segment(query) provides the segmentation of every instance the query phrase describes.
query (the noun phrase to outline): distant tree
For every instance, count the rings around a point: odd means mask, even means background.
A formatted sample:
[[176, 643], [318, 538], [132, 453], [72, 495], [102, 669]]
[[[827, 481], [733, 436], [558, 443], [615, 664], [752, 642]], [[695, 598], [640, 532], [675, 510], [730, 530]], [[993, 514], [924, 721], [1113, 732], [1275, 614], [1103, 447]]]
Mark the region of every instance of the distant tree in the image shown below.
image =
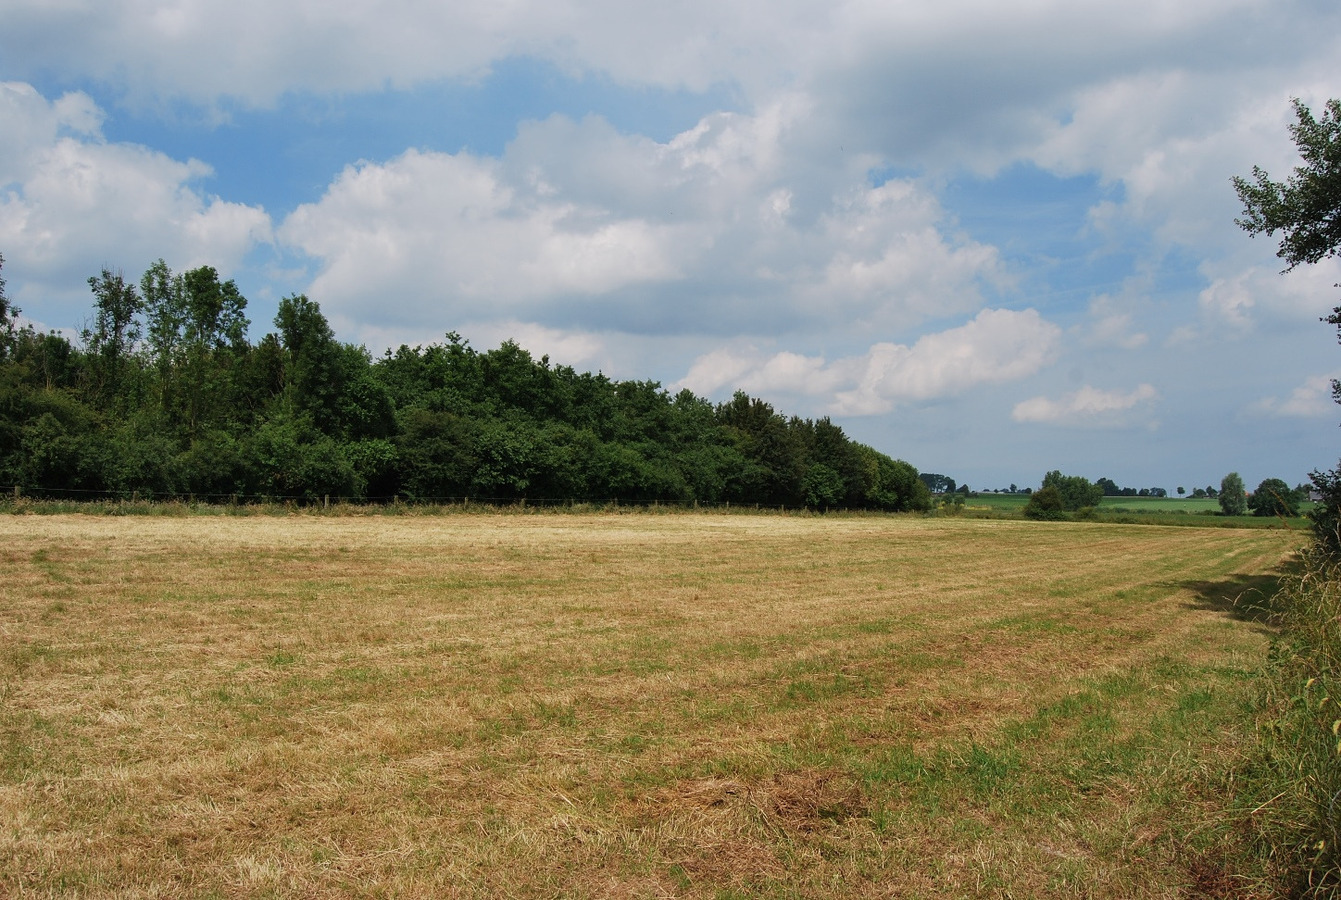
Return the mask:
[[1219, 493], [1217, 488], [1213, 486], [1208, 485], [1206, 489], [1205, 489], [1207, 497], [1211, 499], [1216, 499]]
[[1011, 483], [1009, 488], [1009, 492], [1013, 494], [1018, 492], [1017, 484]]
[[1041, 487], [1055, 487], [1060, 495], [1063, 510], [1073, 511], [1086, 507], [1098, 506], [1103, 496], [1102, 489], [1082, 476], [1066, 476], [1056, 469], [1045, 474]]
[[1191, 496], [1194, 499], [1202, 499], [1208, 496], [1206, 489], [1199, 487], [1193, 489]]
[[940, 474], [932, 473], [921, 473], [919, 478], [927, 487], [930, 492], [937, 494], [951, 493], [955, 492], [957, 485], [955, 479]]
[[1112, 480], [1106, 477], [1102, 477], [1094, 483], [1100, 488], [1103, 496], [1117, 496], [1122, 493], [1121, 488]]
[[1042, 488], [1032, 493], [1023, 510], [1023, 514], [1030, 519], [1041, 520], [1062, 520], [1066, 518], [1065, 511], [1065, 501], [1062, 493], [1056, 484], [1045, 484]]
[[1245, 514], [1247, 505], [1243, 481], [1237, 472], [1231, 472], [1222, 479], [1219, 491], [1219, 502], [1224, 515], [1236, 516]]
[[1299, 496], [1283, 480], [1276, 478], [1268, 478], [1261, 482], [1246, 503], [1254, 516], [1297, 517], [1298, 513]]
[[1177, 494], [1181, 497], [1186, 493], [1184, 486], [1178, 486], [1176, 489]]

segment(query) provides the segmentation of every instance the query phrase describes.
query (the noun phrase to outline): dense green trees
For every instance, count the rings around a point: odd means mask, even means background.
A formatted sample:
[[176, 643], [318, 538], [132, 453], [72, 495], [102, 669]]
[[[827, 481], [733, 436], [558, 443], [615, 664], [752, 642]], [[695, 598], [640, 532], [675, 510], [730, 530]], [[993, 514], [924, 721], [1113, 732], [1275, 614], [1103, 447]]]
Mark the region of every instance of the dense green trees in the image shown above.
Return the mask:
[[1065, 514], [1065, 506], [1061, 492], [1055, 484], [1049, 484], [1032, 493], [1023, 510], [1023, 515], [1029, 518], [1039, 520], [1062, 520], [1067, 518]]
[[[1068, 518], [1066, 514], [1098, 505], [1104, 497], [1104, 488], [1099, 484], [1093, 484], [1084, 477], [1063, 475], [1058, 469], [1047, 472], [1039, 489], [1032, 492], [1029, 500], [1023, 508], [1023, 514], [1028, 518], [1040, 520], [1062, 520]], [[1101, 484], [1108, 479], [1100, 479]]]
[[932, 493], [939, 494], [945, 494], [954, 493], [957, 487], [957, 483], [954, 479], [947, 476], [935, 473], [922, 473], [919, 477]]
[[1075, 511], [1085, 507], [1097, 506], [1104, 496], [1103, 488], [1080, 476], [1066, 476], [1056, 469], [1045, 474], [1041, 488], [1055, 488], [1061, 500], [1062, 508], [1067, 511]]
[[173, 494], [223, 499], [234, 496], [440, 499], [451, 498], [660, 501], [915, 510], [929, 508], [930, 494], [913, 467], [852, 441], [833, 422], [782, 416], [766, 402], [740, 393], [718, 406], [685, 390], [673, 396], [652, 381], [618, 381], [537, 360], [514, 342], [480, 353], [453, 332], [439, 345], [399, 348], [373, 360], [364, 348], [338, 342], [317, 303], [299, 295], [281, 300], [272, 331], [253, 344], [247, 338], [246, 301], [234, 283], [207, 266], [176, 274], [160, 259], [135, 286], [110, 268], [89, 281], [96, 309], [77, 346], [61, 336], [17, 328], [0, 280], [0, 483], [32, 491], [85, 491], [90, 495]]
[[1247, 501], [1247, 508], [1255, 516], [1295, 517], [1299, 514], [1298, 508], [1300, 500], [1299, 494], [1280, 478], [1269, 478], [1262, 481]]

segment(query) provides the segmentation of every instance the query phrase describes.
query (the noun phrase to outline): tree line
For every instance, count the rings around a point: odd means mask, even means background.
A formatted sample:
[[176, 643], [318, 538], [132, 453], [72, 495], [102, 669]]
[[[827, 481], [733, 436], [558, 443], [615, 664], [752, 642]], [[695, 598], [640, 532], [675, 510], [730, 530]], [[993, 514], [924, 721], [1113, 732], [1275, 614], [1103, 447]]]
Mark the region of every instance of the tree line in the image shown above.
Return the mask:
[[[1082, 476], [1063, 475], [1059, 470], [1047, 472], [1039, 489], [1032, 492], [1022, 512], [1030, 519], [1055, 520], [1067, 518], [1067, 513], [1075, 513], [1097, 506], [1106, 497], [1144, 496], [1163, 497], [1167, 492], [1154, 493], [1116, 490], [1112, 481], [1103, 477], [1093, 483]], [[1307, 499], [1307, 490], [1302, 487], [1290, 488], [1284, 480], [1277, 478], [1264, 479], [1252, 494], [1248, 495], [1241, 477], [1237, 472], [1231, 472], [1222, 479], [1220, 488], [1208, 487], [1200, 496], [1215, 496], [1218, 500], [1223, 515], [1236, 516], [1251, 512], [1253, 516], [1298, 517], [1301, 503]]]
[[327, 496], [363, 500], [522, 499], [751, 504], [909, 511], [929, 508], [929, 493], [912, 466], [850, 439], [831, 420], [784, 416], [766, 402], [741, 392], [717, 405], [686, 390], [672, 394], [653, 381], [620, 381], [538, 359], [512, 341], [482, 353], [454, 332], [431, 346], [401, 346], [374, 359], [365, 347], [338, 341], [317, 303], [299, 294], [281, 300], [272, 330], [255, 343], [249, 340], [245, 297], [209, 265], [176, 274], [160, 259], [136, 283], [109, 269], [89, 279], [93, 311], [78, 340], [21, 326], [0, 277], [0, 482], [30, 492], [314, 500]]

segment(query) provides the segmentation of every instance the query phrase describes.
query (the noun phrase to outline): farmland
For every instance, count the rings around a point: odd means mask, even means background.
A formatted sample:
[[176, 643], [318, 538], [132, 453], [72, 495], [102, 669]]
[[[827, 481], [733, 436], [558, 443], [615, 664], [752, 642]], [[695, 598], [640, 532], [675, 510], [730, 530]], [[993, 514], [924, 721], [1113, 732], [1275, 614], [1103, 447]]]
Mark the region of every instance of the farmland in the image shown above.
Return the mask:
[[[1200, 498], [1109, 496], [1104, 498], [1097, 508], [1104, 511], [1118, 511], [1148, 513], [1176, 513], [1195, 514], [1220, 513], [1220, 505], [1216, 499]], [[977, 494], [967, 501], [967, 506], [1006, 510], [1020, 510], [1027, 502], [1030, 496], [1023, 494]]]
[[44, 896], [607, 896], [652, 897], [1024, 896], [1163, 897], [1225, 881], [1221, 859], [1235, 822], [1223, 777], [1249, 740], [1244, 709], [1270, 636], [1254, 611], [1300, 538], [1296, 532], [894, 517], [677, 514], [531, 515], [491, 513], [447, 516], [126, 517], [0, 516], [0, 894]]

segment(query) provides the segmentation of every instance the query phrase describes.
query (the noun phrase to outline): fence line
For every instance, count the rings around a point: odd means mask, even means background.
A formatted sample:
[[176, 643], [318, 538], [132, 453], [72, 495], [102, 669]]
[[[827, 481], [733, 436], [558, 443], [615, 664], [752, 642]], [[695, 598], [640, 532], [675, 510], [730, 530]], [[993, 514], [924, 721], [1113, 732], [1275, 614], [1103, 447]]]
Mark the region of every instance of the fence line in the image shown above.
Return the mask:
[[564, 498], [530, 497], [492, 497], [465, 495], [416, 497], [400, 495], [354, 497], [339, 495], [216, 493], [54, 488], [25, 485], [0, 486], [0, 496], [9, 496], [15, 502], [25, 499], [37, 501], [164, 503], [180, 502], [215, 506], [276, 504], [328, 509], [333, 505], [364, 506], [468, 506], [472, 504], [494, 507], [508, 506], [550, 508], [585, 506], [600, 508], [627, 506], [654, 509], [663, 507], [688, 509], [797, 512], [849, 512], [847, 507], [813, 508], [801, 505], [719, 502], [657, 498], [635, 499], [614, 497]]

